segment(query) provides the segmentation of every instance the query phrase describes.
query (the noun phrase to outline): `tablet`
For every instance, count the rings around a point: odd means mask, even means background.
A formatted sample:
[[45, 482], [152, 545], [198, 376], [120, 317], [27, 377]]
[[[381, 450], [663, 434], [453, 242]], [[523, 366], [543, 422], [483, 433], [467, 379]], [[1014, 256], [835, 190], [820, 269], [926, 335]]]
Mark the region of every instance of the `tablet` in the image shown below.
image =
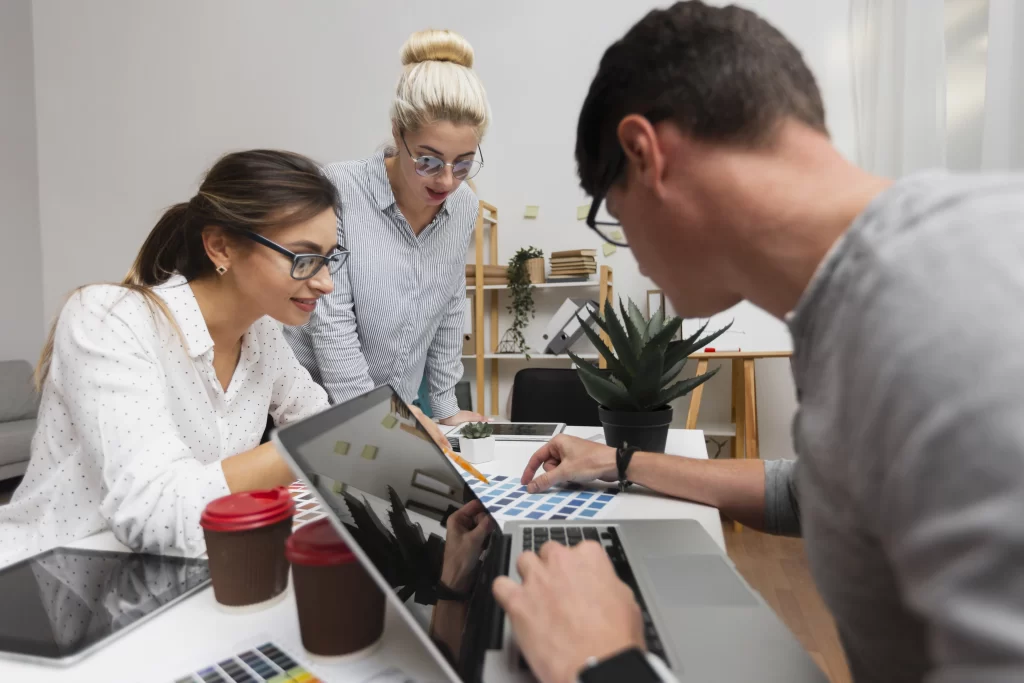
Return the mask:
[[205, 586], [210, 581], [207, 560], [132, 553], [65, 548], [58, 548], [0, 569], [0, 656], [56, 665], [71, 664]]
[[[493, 429], [495, 439], [499, 441], [547, 441], [565, 430], [565, 423], [499, 423], [489, 423]], [[447, 434], [449, 439], [457, 439], [461, 431], [461, 426]]]

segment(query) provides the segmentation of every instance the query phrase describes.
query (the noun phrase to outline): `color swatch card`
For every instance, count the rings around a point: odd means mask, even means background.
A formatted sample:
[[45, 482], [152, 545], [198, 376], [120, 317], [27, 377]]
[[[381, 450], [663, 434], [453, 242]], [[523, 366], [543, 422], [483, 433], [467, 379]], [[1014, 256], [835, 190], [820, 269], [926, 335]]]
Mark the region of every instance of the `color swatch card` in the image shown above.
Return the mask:
[[296, 505], [296, 511], [293, 520], [293, 531], [305, 525], [326, 517], [326, 513], [319, 502], [302, 482], [295, 482], [289, 486], [289, 491]]
[[193, 673], [177, 679], [176, 683], [321, 683], [321, 679], [312, 674], [275, 644], [269, 642], [203, 668]]
[[617, 487], [587, 487], [572, 483], [554, 487], [542, 493], [531, 494], [519, 483], [518, 479], [504, 475], [488, 476], [490, 483], [486, 484], [478, 480], [467, 472], [462, 472], [463, 477], [490, 512], [497, 517], [509, 519], [548, 520], [593, 519], [601, 516], [618, 493]]

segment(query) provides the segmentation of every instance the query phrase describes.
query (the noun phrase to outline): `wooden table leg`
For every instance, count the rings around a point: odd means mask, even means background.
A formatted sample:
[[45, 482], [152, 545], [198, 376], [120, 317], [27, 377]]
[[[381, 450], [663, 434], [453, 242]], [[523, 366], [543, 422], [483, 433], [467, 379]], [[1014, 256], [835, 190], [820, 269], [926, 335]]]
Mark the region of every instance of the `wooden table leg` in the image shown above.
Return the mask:
[[755, 360], [746, 358], [743, 362], [744, 380], [744, 458], [759, 459], [757, 413], [755, 369]]
[[[702, 383], [692, 391], [690, 401], [686, 423], [686, 429], [691, 430], [697, 428], [697, 423], [704, 385]], [[706, 372], [708, 367], [708, 359], [699, 359], [697, 365], [695, 376], [700, 376]]]
[[[746, 393], [744, 387], [745, 374], [743, 365], [744, 361], [740, 359], [734, 359], [732, 363], [732, 420], [735, 426], [735, 436], [730, 440], [731, 458], [741, 458], [745, 456], [744, 449], [746, 444], [745, 435], [745, 418], [746, 412], [745, 401]], [[733, 520], [734, 530], [739, 533], [742, 529], [742, 524]]]
[[735, 426], [735, 436], [730, 439], [730, 453], [732, 458], [743, 458], [742, 450], [744, 445], [743, 433], [745, 409], [744, 404], [744, 398], [745, 394], [743, 385], [744, 377], [742, 359], [733, 359], [732, 364], [732, 396], [731, 419]]

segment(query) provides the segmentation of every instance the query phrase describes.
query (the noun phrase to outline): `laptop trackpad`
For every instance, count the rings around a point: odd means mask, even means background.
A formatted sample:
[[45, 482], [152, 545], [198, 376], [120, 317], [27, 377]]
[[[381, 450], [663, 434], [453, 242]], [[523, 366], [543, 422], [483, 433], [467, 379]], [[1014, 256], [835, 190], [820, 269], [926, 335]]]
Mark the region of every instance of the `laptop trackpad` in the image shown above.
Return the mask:
[[755, 607], [759, 604], [757, 600], [735, 575], [733, 570], [720, 556], [695, 554], [664, 557], [646, 557], [643, 563], [654, 589], [653, 598], [659, 603], [674, 607], [718, 607], [722, 606], [745, 607]]

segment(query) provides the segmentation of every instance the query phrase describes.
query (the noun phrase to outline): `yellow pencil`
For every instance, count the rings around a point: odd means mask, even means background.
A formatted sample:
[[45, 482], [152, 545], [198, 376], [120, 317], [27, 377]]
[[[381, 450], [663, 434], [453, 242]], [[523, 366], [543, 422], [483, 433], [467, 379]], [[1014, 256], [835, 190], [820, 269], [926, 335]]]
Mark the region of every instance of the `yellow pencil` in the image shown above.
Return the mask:
[[466, 471], [473, 475], [482, 482], [489, 485], [489, 480], [468, 462], [449, 448], [444, 449], [445, 454], [453, 460]]

